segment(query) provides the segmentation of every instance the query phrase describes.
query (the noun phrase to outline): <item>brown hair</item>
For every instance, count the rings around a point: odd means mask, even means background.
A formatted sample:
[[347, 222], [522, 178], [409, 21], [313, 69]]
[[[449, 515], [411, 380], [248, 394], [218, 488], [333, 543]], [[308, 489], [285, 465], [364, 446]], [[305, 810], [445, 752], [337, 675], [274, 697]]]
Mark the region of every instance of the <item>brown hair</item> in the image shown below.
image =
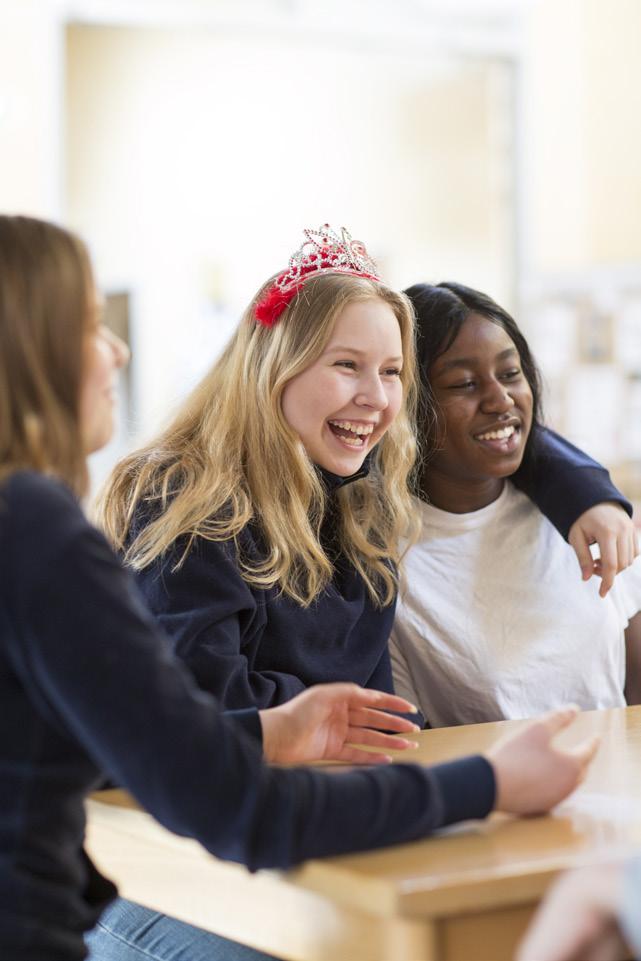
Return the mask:
[[[220, 358], [180, 409], [170, 426], [146, 447], [128, 456], [117, 466], [103, 496], [101, 522], [110, 540], [134, 569], [145, 568], [180, 538], [186, 538], [185, 556], [196, 535], [216, 541], [234, 540], [249, 521], [259, 524], [267, 549], [263, 564], [239, 558], [242, 575], [248, 583], [265, 588], [278, 585], [282, 592], [304, 605], [310, 605], [331, 580], [333, 565], [319, 541], [319, 526], [325, 510], [325, 490], [301, 442], [282, 414], [281, 397], [286, 384], [321, 355], [340, 312], [350, 303], [380, 299], [392, 308], [400, 327], [404, 360], [401, 380], [405, 399], [400, 413], [372, 454], [369, 476], [339, 491], [341, 545], [377, 604], [390, 604], [395, 595], [401, 543], [413, 526], [414, 514], [407, 483], [415, 457], [413, 421], [415, 396], [413, 315], [407, 298], [384, 285], [362, 278], [327, 272], [309, 280], [273, 328], [268, 329], [255, 322], [255, 306], [265, 291], [259, 291]], [[132, 533], [135, 514], [145, 505], [153, 505], [151, 520]]]
[[65, 481], [80, 495], [86, 491], [87, 474], [79, 414], [83, 364], [84, 336], [90, 317], [91, 266], [85, 246], [78, 238], [58, 226], [29, 217], [0, 215], [0, 480], [20, 469], [30, 469], [52, 474]]

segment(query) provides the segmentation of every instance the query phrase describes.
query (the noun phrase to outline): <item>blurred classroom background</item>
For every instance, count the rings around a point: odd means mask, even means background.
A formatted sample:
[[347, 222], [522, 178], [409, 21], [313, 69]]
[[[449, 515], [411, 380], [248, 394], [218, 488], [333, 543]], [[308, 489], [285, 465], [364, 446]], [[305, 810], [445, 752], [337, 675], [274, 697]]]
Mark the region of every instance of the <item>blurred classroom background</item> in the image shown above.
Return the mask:
[[97, 483], [117, 456], [155, 430], [214, 359], [259, 283], [283, 265], [302, 238], [302, 228], [329, 221], [365, 241], [392, 285], [454, 279], [482, 289], [513, 311], [532, 343], [546, 379], [546, 420], [607, 465], [625, 493], [641, 501], [641, 1], [629, 0], [0, 0], [0, 209], [62, 220], [87, 238], [108, 303], [108, 321], [129, 339], [134, 357], [121, 389], [121, 428], [112, 446], [92, 464]]

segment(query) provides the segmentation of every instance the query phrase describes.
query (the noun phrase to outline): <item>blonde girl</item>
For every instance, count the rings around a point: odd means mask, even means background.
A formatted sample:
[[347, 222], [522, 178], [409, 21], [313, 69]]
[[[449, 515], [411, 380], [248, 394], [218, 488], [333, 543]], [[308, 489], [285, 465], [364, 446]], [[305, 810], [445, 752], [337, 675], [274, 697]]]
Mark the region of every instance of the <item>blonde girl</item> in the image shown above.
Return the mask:
[[[414, 517], [407, 482], [415, 457], [413, 418], [415, 396], [413, 316], [408, 300], [376, 277], [376, 268], [345, 231], [340, 236], [324, 226], [293, 257], [302, 274], [282, 295], [278, 284], [287, 271], [271, 279], [253, 299], [225, 351], [161, 435], [118, 465], [103, 499], [103, 527], [132, 570], [148, 602], [201, 685], [231, 708], [280, 704], [312, 684], [328, 679], [355, 681], [363, 686], [392, 690], [387, 641], [392, 622], [401, 538], [411, 536]], [[270, 312], [270, 300], [276, 299], [277, 318]], [[328, 263], [315, 267], [314, 254]]]

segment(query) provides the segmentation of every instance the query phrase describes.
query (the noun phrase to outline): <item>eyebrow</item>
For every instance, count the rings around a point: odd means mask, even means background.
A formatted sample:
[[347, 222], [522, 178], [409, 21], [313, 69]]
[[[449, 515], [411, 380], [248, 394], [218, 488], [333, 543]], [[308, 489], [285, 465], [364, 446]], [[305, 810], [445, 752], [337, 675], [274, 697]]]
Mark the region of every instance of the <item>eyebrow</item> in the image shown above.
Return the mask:
[[[358, 348], [347, 346], [342, 346], [337, 346], [329, 349], [324, 353], [328, 354], [332, 354], [336, 353], [341, 354], [349, 353], [361, 356], [365, 355], [367, 352]], [[396, 356], [385, 359], [390, 362], [402, 362], [403, 358], [402, 356]]]
[[[438, 373], [441, 373], [453, 368], [462, 367], [474, 367], [477, 362], [475, 358], [457, 358], [444, 362]], [[514, 354], [518, 354], [516, 347], [512, 346], [502, 351], [495, 356], [495, 361], [500, 361], [506, 359]]]

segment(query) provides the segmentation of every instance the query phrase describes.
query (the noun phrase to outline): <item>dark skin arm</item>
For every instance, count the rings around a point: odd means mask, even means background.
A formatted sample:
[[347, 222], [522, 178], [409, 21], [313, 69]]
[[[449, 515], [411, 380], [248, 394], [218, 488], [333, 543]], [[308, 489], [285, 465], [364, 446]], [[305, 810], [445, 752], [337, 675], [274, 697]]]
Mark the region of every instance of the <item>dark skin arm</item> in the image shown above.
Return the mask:
[[624, 690], [626, 701], [629, 705], [641, 703], [641, 611], [631, 619], [625, 632], [626, 648], [626, 680]]

